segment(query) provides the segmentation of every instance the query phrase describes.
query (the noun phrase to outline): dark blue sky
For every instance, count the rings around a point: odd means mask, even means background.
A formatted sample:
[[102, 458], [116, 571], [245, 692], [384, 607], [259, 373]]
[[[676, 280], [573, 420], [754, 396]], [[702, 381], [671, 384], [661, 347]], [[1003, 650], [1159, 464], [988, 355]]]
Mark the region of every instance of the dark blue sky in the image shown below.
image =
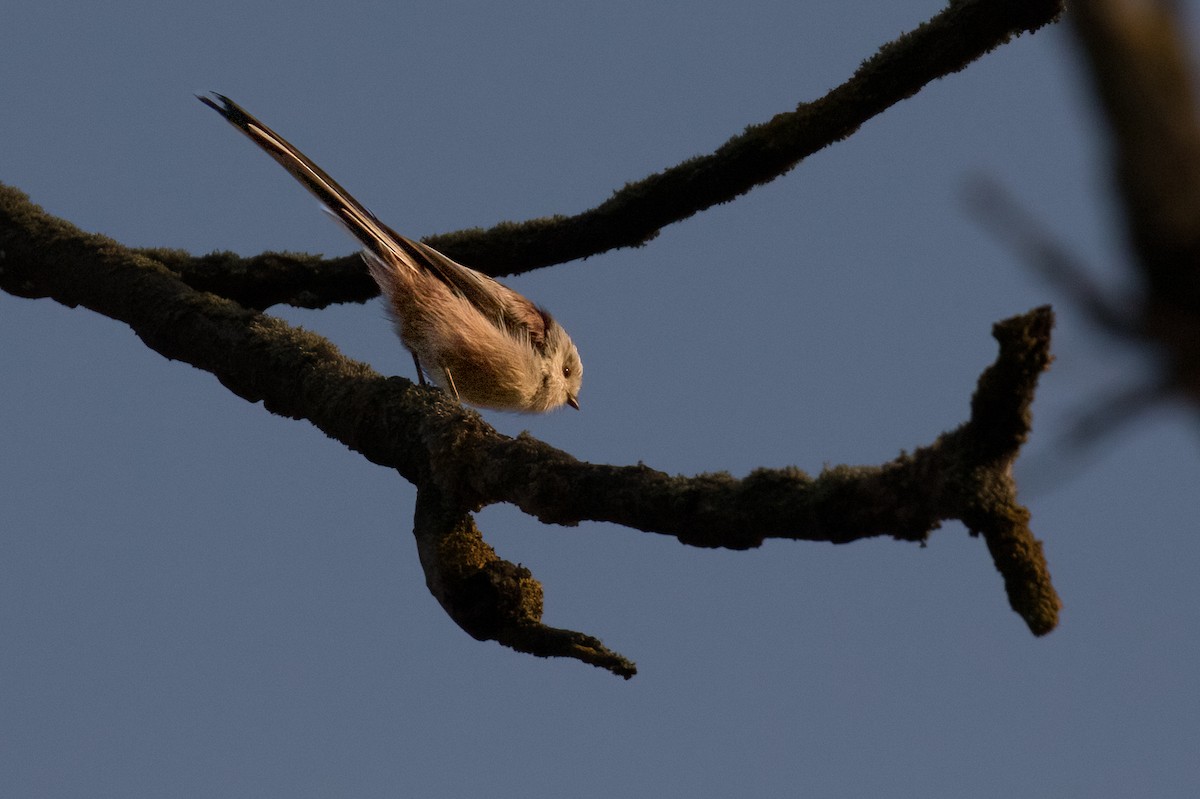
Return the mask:
[[[1080, 457], [1064, 456], [1058, 439], [1088, 403], [1149, 373], [1150, 357], [1107, 340], [964, 211], [963, 183], [980, 172], [1001, 182], [1116, 290], [1129, 283], [1108, 187], [1100, 128], [1063, 29], [1018, 40], [883, 114], [769, 186], [669, 228], [651, 244], [527, 274], [509, 283], [553, 311], [577, 342], [586, 366], [582, 411], [539, 417], [485, 414], [504, 433], [529, 432], [588, 461], [645, 464], [673, 473], [884, 462], [962, 422], [977, 375], [995, 356], [992, 322], [1052, 301], [1059, 311], [1054, 364], [1036, 401], [1034, 439], [1016, 470], [1065, 605], [1059, 630], [1036, 640], [1010, 609], [983, 543], [950, 523], [924, 549], [883, 539], [840, 547], [775, 541], [754, 552], [702, 551], [611, 525], [549, 528], [506, 506], [484, 510], [478, 523], [503, 557], [529, 566], [545, 585], [547, 623], [587, 631], [639, 663], [630, 683], [572, 661], [543, 661], [469, 639], [427, 594], [411, 537], [412, 487], [302, 423], [279, 418], [230, 394], [210, 375], [152, 353], [122, 325], [87, 311], [0, 295], [0, 703], [0, 796], [913, 796], [1186, 796], [1200, 780], [1200, 604], [1196, 603], [1198, 445], [1193, 414], [1164, 407]], [[192, 96], [212, 89], [230, 95], [301, 148], [395, 229], [412, 236], [587, 209], [624, 184], [697, 154], [844, 81], [877, 47], [936, 13], [940, 3], [460, 3], [75, 3], [14, 1], [6, 9], [0, 60], [0, 180], [77, 225], [132, 245], [252, 254], [271, 249], [344, 254], [354, 246], [295, 182]], [[414, 376], [378, 302], [313, 311], [272, 309], [386, 373]]]

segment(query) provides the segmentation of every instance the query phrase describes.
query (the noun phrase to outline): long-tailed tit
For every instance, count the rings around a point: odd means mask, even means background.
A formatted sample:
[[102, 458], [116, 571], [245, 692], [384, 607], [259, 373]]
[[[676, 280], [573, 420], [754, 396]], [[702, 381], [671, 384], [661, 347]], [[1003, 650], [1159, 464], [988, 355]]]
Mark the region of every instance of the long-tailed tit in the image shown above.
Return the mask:
[[523, 296], [483, 274], [458, 263], [421, 242], [408, 239], [385, 225], [302, 153], [227, 97], [214, 93], [220, 105], [205, 96], [197, 98], [223, 116], [284, 167], [325, 205], [326, 209], [362, 243], [364, 261], [389, 304], [398, 336], [413, 356], [421, 384], [425, 383], [423, 371], [447, 393], [479, 407], [520, 412], [545, 412], [566, 404], [577, 409], [583, 369], [575, 344], [551, 315]]

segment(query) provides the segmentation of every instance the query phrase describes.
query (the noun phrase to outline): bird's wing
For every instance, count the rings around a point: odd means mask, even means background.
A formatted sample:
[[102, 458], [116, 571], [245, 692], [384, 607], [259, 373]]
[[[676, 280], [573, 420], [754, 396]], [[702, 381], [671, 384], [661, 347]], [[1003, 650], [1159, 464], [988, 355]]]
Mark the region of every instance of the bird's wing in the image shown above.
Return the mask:
[[411, 257], [423, 267], [438, 276], [454, 290], [469, 301], [487, 317], [503, 325], [513, 332], [527, 335], [531, 344], [540, 350], [544, 346], [546, 332], [552, 320], [549, 314], [522, 295], [486, 275], [456, 262], [437, 250], [421, 242], [399, 237], [409, 250]]

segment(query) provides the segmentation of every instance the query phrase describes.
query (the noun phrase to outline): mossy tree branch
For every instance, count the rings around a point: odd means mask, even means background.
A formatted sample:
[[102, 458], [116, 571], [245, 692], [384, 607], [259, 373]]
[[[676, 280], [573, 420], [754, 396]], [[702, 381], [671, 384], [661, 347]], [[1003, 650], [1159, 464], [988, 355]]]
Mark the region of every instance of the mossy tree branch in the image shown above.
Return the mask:
[[[640, 246], [654, 238], [663, 227], [684, 220], [703, 210], [734, 199], [789, 172], [806, 157], [853, 134], [864, 122], [917, 93], [927, 84], [958, 71], [1021, 33], [1032, 32], [1058, 19], [1063, 0], [954, 0], [941, 12], [911, 32], [882, 47], [846, 81], [818, 99], [747, 128], [713, 151], [628, 184], [588, 211], [427, 237], [423, 240], [461, 262], [493, 276], [506, 276], [594, 255], [616, 248]], [[196, 258], [182, 251], [154, 250], [146, 253], [182, 275], [188, 284], [260, 309], [280, 302], [311, 308], [339, 302], [364, 302], [378, 293], [355, 256], [324, 260], [310, 256], [274, 252], [245, 260], [226, 252]]]
[[[573, 525], [585, 520], [609, 521], [647, 532], [672, 535], [687, 545], [747, 549], [771, 538], [847, 543], [876, 535], [921, 542], [945, 520], [958, 519], [986, 540], [1013, 607], [1038, 636], [1054, 628], [1059, 604], [1011, 477], [1011, 467], [1029, 431], [1029, 408], [1039, 375], [1049, 362], [1050, 310], [1039, 309], [996, 325], [999, 359], [980, 377], [969, 421], [921, 449], [878, 467], [834, 467], [813, 478], [795, 469], [759, 469], [741, 480], [723, 473], [673, 477], [646, 467], [587, 464], [528, 436], [502, 437], [477, 414], [401, 378], [385, 378], [343, 355], [328, 341], [255, 311], [280, 302], [307, 307], [369, 299], [376, 291], [356, 256], [327, 260], [300, 254], [270, 253], [246, 260], [226, 253], [198, 258], [173, 250], [133, 250], [46, 214], [18, 191], [0, 185], [0, 288], [18, 296], [51, 298], [123, 321], [153, 350], [210, 372], [234, 393], [279, 415], [306, 420], [375, 463], [393, 468], [419, 488], [413, 530], [429, 588], [455, 622], [471, 635], [540, 656], [572, 657], [629, 678], [636, 666], [589, 635], [542, 625], [542, 588], [526, 568], [502, 560], [486, 543], [470, 515], [490, 503], [509, 502], [547, 523]], [[868, 119], [1019, 34], [1052, 22], [1061, 11], [1061, 0], [953, 0], [943, 12], [869, 58], [849, 80], [818, 100], [754, 126], [707, 154], [627, 185], [590, 211], [432, 237], [428, 241], [452, 256], [493, 275], [512, 274], [649, 241], [663, 227], [736, 197], [791, 170], [801, 159], [851, 134]]]
[[740, 480], [724, 474], [673, 477], [646, 467], [588, 464], [529, 436], [510, 438], [497, 433], [476, 413], [404, 379], [382, 377], [366, 365], [346, 358], [327, 340], [188, 285], [159, 262], [103, 236], [87, 234], [33, 205], [20, 191], [0, 185], [0, 288], [18, 296], [50, 298], [69, 306], [81, 305], [127, 324], [154, 351], [213, 373], [232, 392], [281, 416], [304, 419], [373, 462], [395, 469], [419, 489], [414, 529], [430, 589], [455, 621], [472, 635], [537, 655], [573, 657], [629, 677], [635, 666], [587, 635], [541, 625], [541, 588], [526, 569], [501, 560], [483, 540], [469, 514], [488, 504], [508, 501], [545, 522], [570, 525], [585, 520], [611, 521], [644, 531], [672, 535], [688, 545], [745, 549], [770, 538], [845, 543], [876, 535], [921, 542], [946, 519], [959, 519], [985, 538], [1008, 591], [1010, 604], [1039, 636], [1055, 627], [1058, 605], [1038, 543], [1028, 528], [1028, 512], [1018, 503], [1010, 469], [1029, 430], [1029, 410], [1039, 373], [1049, 364], [1050, 310], [1041, 308], [995, 326], [1001, 355], [979, 380], [968, 422], [923, 448], [880, 467], [836, 467], [812, 478], [795, 469], [761, 469]]

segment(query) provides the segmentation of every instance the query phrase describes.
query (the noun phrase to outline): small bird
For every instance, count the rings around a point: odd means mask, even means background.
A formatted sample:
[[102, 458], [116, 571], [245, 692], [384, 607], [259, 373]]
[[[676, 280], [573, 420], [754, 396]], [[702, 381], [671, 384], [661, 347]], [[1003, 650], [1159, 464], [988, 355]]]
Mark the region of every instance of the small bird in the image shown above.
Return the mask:
[[278, 162], [322, 202], [326, 210], [362, 243], [365, 264], [389, 304], [397, 334], [413, 357], [420, 383], [425, 386], [424, 374], [457, 399], [483, 408], [530, 413], [548, 412], [565, 404], [578, 409], [583, 367], [575, 344], [549, 313], [521, 295], [484, 274], [456, 262], [431, 247], [398, 234], [375, 217], [319, 167], [288, 142], [227, 97], [213, 93], [220, 104], [202, 95], [197, 99], [218, 112]]

